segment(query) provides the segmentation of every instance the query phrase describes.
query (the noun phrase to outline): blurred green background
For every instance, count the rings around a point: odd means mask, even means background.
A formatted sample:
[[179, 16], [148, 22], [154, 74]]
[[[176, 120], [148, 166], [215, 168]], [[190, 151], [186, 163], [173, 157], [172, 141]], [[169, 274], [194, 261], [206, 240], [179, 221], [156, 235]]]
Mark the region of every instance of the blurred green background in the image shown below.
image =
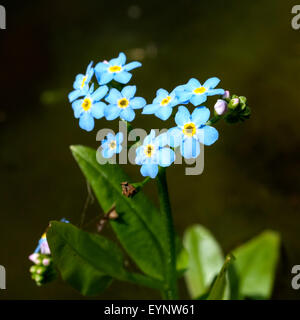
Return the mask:
[[[226, 253], [266, 228], [281, 232], [283, 242], [273, 297], [275, 299], [299, 299], [300, 294], [290, 286], [292, 265], [300, 264], [300, 200], [299, 195], [300, 169], [299, 134], [300, 32], [291, 28], [291, 8], [298, 2], [285, 0], [169, 1], [96, 1], [52, 1], [3, 2], [7, 11], [7, 30], [0, 30], [1, 91], [0, 110], [0, 203], [1, 209], [0, 232], [0, 264], [7, 268], [7, 290], [0, 290], [0, 299], [78, 299], [83, 298], [62, 280], [38, 289], [30, 277], [28, 256], [34, 249], [49, 220], [65, 217], [75, 224], [79, 222], [87, 195], [86, 183], [69, 150], [70, 144], [82, 144], [97, 148], [96, 131], [105, 127], [117, 128], [117, 121], [97, 120], [94, 132], [88, 133], [80, 129], [67, 100], [75, 75], [84, 72], [90, 60], [99, 61], [115, 57], [124, 50], [129, 60], [140, 60], [144, 66], [134, 71], [131, 83], [138, 85], [137, 95], [145, 97], [148, 102], [152, 101], [158, 88], [170, 90], [194, 76], [201, 81], [216, 75], [222, 80], [221, 87], [239, 95], [246, 95], [253, 113], [251, 119], [239, 125], [217, 124], [221, 137], [213, 146], [205, 148], [205, 169], [201, 176], [184, 176], [184, 166], [173, 166], [168, 174], [176, 228], [181, 236], [186, 227], [199, 222], [212, 231]], [[115, 282], [100, 298], [109, 299], [160, 298], [155, 292], [123, 283]], [[151, 116], [138, 115], [133, 125], [147, 129], [173, 126], [172, 120], [165, 122]], [[91, 218], [102, 212], [95, 202], [87, 208], [87, 217]], [[141, 179], [138, 166], [131, 166], [126, 169], [136, 180]], [[147, 184], [146, 191], [156, 202], [156, 192], [153, 184]], [[212, 96], [205, 105], [212, 108], [216, 99]], [[182, 280], [181, 285], [182, 298], [188, 296]]]

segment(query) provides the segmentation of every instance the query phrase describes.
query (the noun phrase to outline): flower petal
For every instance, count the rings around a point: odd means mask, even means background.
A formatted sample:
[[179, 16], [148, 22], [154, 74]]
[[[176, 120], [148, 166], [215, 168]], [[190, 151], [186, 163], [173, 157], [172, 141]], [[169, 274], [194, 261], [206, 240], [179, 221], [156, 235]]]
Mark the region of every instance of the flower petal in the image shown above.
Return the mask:
[[123, 137], [124, 139], [123, 134], [122, 132], [118, 132], [115, 137], [117, 144], [121, 144], [123, 141]]
[[169, 146], [174, 147], [174, 148], [179, 146], [181, 144], [183, 137], [183, 133], [181, 129], [177, 127], [174, 127], [168, 130], [168, 142]]
[[201, 87], [201, 83], [196, 79], [195, 78], [191, 78], [186, 85], [185, 90], [187, 91], [191, 91], [197, 88]]
[[106, 101], [111, 104], [117, 104], [117, 101], [122, 98], [122, 97], [121, 93], [117, 90], [118, 89], [112, 88], [109, 93], [107, 97], [105, 98], [105, 102]]
[[209, 96], [218, 95], [223, 95], [225, 93], [224, 89], [214, 89], [207, 91], [207, 95]]
[[91, 108], [91, 113], [94, 118], [99, 119], [103, 117], [104, 116], [104, 112], [106, 107], [106, 104], [103, 102], [96, 102], [98, 103], [94, 103]]
[[171, 116], [173, 108], [169, 106], [163, 106], [165, 107], [160, 107], [155, 114], [155, 116], [156, 116], [162, 120], [166, 120]]
[[173, 150], [169, 148], [163, 148], [159, 150], [158, 155], [158, 161], [159, 165], [163, 167], [167, 167], [171, 165], [175, 160], [175, 154]]
[[126, 71], [122, 71], [118, 73], [114, 76], [114, 80], [123, 84], [125, 84], [129, 82], [132, 76], [133, 75]]
[[99, 85], [103, 85], [108, 83], [113, 79], [114, 75], [113, 73], [107, 72], [102, 72], [104, 73], [99, 73], [97, 74], [96, 72], [96, 77], [98, 81]]
[[146, 105], [143, 109], [142, 114], [152, 114], [154, 113], [159, 109], [160, 105], [158, 104], [148, 104], [150, 105]]
[[108, 88], [105, 84], [104, 86], [100, 86], [99, 88], [95, 90], [93, 94], [91, 96], [94, 101], [98, 101], [104, 97], [108, 91]]
[[140, 170], [141, 173], [144, 177], [148, 176], [152, 178], [153, 179], [157, 176], [158, 170], [158, 165], [156, 164], [143, 164]]
[[121, 93], [125, 98], [129, 99], [133, 98], [136, 92], [136, 86], [132, 85], [134, 86], [127, 86], [122, 89]]
[[104, 111], [105, 118], [108, 120], [113, 120], [120, 116], [121, 109], [115, 105], [111, 105], [113, 104], [106, 106], [105, 110]]
[[197, 137], [201, 144], [202, 143], [207, 146], [211, 145], [218, 139], [219, 135], [218, 131], [214, 127], [208, 126], [204, 126], [202, 129], [198, 130], [197, 131]]
[[134, 110], [130, 107], [128, 107], [126, 108], [122, 110], [121, 110], [120, 114], [120, 118], [129, 122], [130, 122], [135, 118], [135, 114]]
[[195, 109], [194, 110], [191, 116], [192, 121], [196, 124], [196, 127], [200, 127], [199, 126], [204, 124], [208, 121], [210, 114], [210, 110], [207, 108], [203, 106], [202, 107], [198, 107]]
[[204, 94], [198, 95], [193, 95], [191, 99], [190, 100], [191, 103], [195, 106], [197, 106], [201, 104], [207, 100], [207, 95], [205, 92]]
[[180, 106], [178, 109], [178, 111], [175, 116], [175, 121], [178, 126], [184, 126], [184, 124], [189, 122], [190, 120], [190, 114], [187, 108], [183, 106]]
[[205, 89], [210, 89], [214, 88], [219, 84], [220, 80], [220, 79], [216, 77], [211, 77], [213, 78], [209, 78], [208, 81], [207, 79], [203, 85], [203, 87], [207, 88]]
[[199, 142], [195, 139], [191, 137], [189, 137], [182, 141], [181, 145], [180, 146], [180, 150], [183, 157], [187, 159], [193, 158], [197, 158], [199, 156], [200, 152], [200, 147]]
[[162, 98], [167, 97], [169, 94], [167, 90], [163, 89], [158, 89], [156, 93], [157, 97], [161, 97]]
[[94, 119], [90, 113], [88, 112], [84, 112], [81, 116], [79, 122], [79, 124], [80, 128], [85, 129], [83, 130], [89, 131], [93, 130], [94, 126]]
[[83, 96], [87, 93], [82, 92], [84, 91], [79, 90], [75, 90], [71, 92], [70, 92], [68, 96], [69, 101], [72, 102], [81, 96]]
[[146, 100], [144, 98], [140, 97], [136, 97], [130, 100], [130, 105], [133, 109], [137, 109], [142, 108], [146, 105]]
[[156, 134], [154, 129], [153, 128], [150, 132], [150, 134], [146, 136], [143, 142], [143, 144], [144, 146], [150, 143], [152, 143], [155, 138], [155, 136]]
[[132, 62], [124, 66], [124, 69], [125, 71], [129, 71], [142, 66], [143, 65], [139, 62], [135, 61], [133, 62]]
[[102, 149], [102, 156], [105, 158], [110, 158], [114, 155], [115, 151], [114, 149], [110, 149], [109, 147], [106, 149]]

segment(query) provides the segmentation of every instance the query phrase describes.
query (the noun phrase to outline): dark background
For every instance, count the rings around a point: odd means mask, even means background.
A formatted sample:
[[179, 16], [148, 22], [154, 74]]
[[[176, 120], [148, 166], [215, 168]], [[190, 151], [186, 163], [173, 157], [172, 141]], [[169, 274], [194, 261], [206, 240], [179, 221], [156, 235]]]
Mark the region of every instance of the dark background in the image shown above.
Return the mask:
[[[7, 30], [0, 30], [0, 59], [1, 63], [0, 92], [0, 263], [7, 269], [7, 290], [0, 291], [0, 299], [76, 299], [82, 298], [74, 289], [59, 281], [39, 289], [30, 278], [28, 255], [33, 251], [41, 234], [50, 220], [66, 217], [75, 224], [79, 222], [87, 195], [85, 181], [69, 151], [70, 144], [83, 144], [98, 148], [96, 133], [99, 129], [117, 125], [103, 119], [96, 121], [94, 132], [88, 133], [80, 129], [67, 100], [75, 75], [84, 72], [90, 60], [99, 61], [116, 57], [120, 51], [125, 51], [129, 60], [140, 60], [144, 66], [134, 71], [131, 83], [138, 86], [138, 94], [151, 102], [158, 88], [173, 89], [176, 85], [184, 83], [193, 76], [202, 81], [212, 76], [218, 76], [222, 81], [220, 87], [247, 97], [253, 113], [250, 121], [235, 125], [217, 124], [220, 135], [218, 142], [205, 149], [205, 168], [202, 176], [185, 176], [183, 166], [173, 166], [168, 173], [176, 228], [181, 235], [186, 227], [198, 222], [210, 228], [226, 252], [265, 229], [272, 229], [281, 232], [283, 244], [273, 297], [275, 299], [299, 299], [300, 293], [291, 289], [291, 267], [300, 262], [299, 226], [300, 222], [299, 175], [299, 128], [300, 32], [291, 28], [291, 9], [298, 1], [277, 0], [177, 1], [83, 1], [55, 0], [51, 1], [10, 1], [4, 4], [7, 11]], [[107, 299], [160, 298], [155, 292], [116, 281], [100, 298]], [[147, 129], [173, 126], [172, 120], [164, 123], [155, 117], [138, 115], [133, 125]], [[87, 208], [87, 216], [92, 217], [101, 212], [95, 202]], [[138, 167], [132, 166], [127, 169], [137, 179], [141, 179]], [[153, 186], [148, 184], [146, 190], [152, 198], [157, 199]], [[206, 105], [212, 107], [215, 99], [211, 97]], [[182, 282], [182, 297], [188, 297]]]

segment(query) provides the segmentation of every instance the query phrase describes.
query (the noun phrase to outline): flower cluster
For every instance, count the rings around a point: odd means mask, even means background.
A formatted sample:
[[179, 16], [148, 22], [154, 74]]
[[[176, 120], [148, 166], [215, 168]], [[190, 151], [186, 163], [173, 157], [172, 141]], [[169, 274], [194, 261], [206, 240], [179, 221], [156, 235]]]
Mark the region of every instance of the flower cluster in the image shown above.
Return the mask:
[[[99, 62], [93, 69], [91, 61], [85, 75], [81, 74], [77, 76], [73, 86], [75, 90], [70, 93], [69, 98], [74, 111], [75, 118], [79, 118], [79, 127], [90, 132], [94, 127], [94, 120], [104, 117], [108, 120], [120, 119], [129, 122], [135, 119], [137, 109], [142, 109], [142, 115], [154, 115], [164, 121], [173, 116], [175, 121], [176, 125], [157, 137], [153, 129], [136, 150], [136, 164], [141, 166], [141, 174], [146, 177], [155, 178], [158, 172], [158, 167], [169, 167], [175, 160], [175, 149], [179, 148], [181, 154], [185, 159], [197, 158], [200, 153], [200, 143], [209, 146], [216, 142], [219, 136], [218, 132], [212, 125], [223, 117], [227, 122], [233, 122], [237, 119], [242, 120], [250, 115], [250, 110], [246, 103], [246, 97], [230, 96], [229, 92], [217, 87], [220, 81], [217, 77], [208, 78], [202, 85], [199, 80], [192, 78], [185, 84], [177, 86], [170, 92], [162, 88], [157, 91], [152, 103], [148, 104], [144, 98], [135, 96], [137, 86], [127, 85], [133, 75], [129, 71], [141, 66], [140, 62], [132, 62], [126, 65], [126, 57], [124, 53], [120, 53], [118, 57], [109, 61]], [[102, 156], [107, 159], [122, 151], [123, 134], [119, 131], [116, 135], [110, 134], [102, 141]], [[214, 108], [214, 115], [210, 119], [210, 110], [202, 105], [209, 97], [215, 95], [219, 96]], [[92, 78], [94, 74], [100, 87], [94, 90], [94, 84], [89, 85]], [[189, 103], [193, 107], [192, 113], [188, 108]]]
[[[50, 249], [46, 237], [46, 233], [44, 233], [40, 239], [36, 248], [34, 252], [29, 256], [29, 260], [35, 264], [30, 267], [31, 278], [35, 281], [38, 286], [48, 283], [52, 281], [56, 278], [57, 274], [55, 269], [53, 265]], [[61, 222], [69, 223], [69, 221], [65, 219], [61, 219]]]

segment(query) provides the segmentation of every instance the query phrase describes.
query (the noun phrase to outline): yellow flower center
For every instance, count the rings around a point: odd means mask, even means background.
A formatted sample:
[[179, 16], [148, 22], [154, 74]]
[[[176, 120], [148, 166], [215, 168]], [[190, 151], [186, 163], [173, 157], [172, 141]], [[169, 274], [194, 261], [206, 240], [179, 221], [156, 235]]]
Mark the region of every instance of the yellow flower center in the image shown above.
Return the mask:
[[202, 87], [200, 87], [193, 90], [195, 91], [192, 91], [196, 94], [203, 94], [206, 90], [206, 88]]
[[129, 103], [129, 101], [125, 98], [121, 98], [123, 99], [118, 100], [118, 105], [120, 108], [124, 108], [128, 107]]
[[82, 104], [82, 108], [86, 111], [87, 111], [91, 108], [92, 104], [92, 102], [90, 98], [85, 98]]
[[45, 233], [40, 237], [43, 239], [47, 238], [46, 237], [46, 233]]
[[110, 68], [109, 66], [109, 70], [108, 68], [109, 72], [114, 73], [115, 72], [119, 72], [123, 69], [119, 66], [111, 66]]
[[81, 86], [81, 90], [83, 88], [87, 79], [87, 76], [85, 76], [82, 81]]
[[184, 125], [183, 132], [185, 135], [191, 137], [196, 134], [196, 127], [194, 123], [188, 123]]
[[109, 145], [110, 149], [115, 149], [117, 145], [116, 142], [117, 141], [111, 141]]
[[163, 106], [165, 106], [171, 101], [171, 97], [169, 96], [165, 98], [161, 101], [161, 105]]
[[145, 145], [144, 152], [145, 153], [147, 157], [152, 157], [153, 153], [154, 155], [155, 150], [154, 146], [150, 144], [149, 143], [146, 147]]

